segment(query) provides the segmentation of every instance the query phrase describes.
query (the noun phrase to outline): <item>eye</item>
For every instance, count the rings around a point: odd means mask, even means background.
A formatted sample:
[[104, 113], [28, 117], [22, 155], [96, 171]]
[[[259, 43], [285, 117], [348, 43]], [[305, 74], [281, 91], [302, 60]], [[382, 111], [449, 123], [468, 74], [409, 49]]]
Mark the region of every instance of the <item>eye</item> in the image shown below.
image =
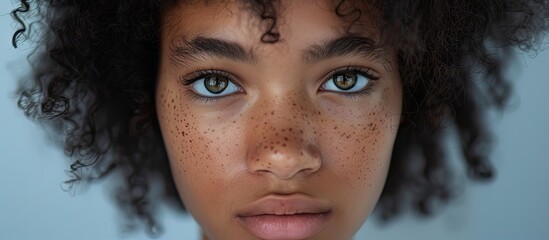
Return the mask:
[[370, 69], [354, 68], [349, 67], [341, 70], [337, 70], [331, 75], [327, 81], [322, 84], [321, 89], [327, 91], [340, 92], [344, 93], [346, 92], [350, 93], [354, 93], [366, 90], [372, 80], [378, 79], [374, 77], [369, 73]]
[[184, 80], [184, 85], [190, 85], [193, 91], [200, 96], [209, 98], [216, 97], [221, 97], [229, 95], [240, 91], [239, 87], [231, 81], [231, 78], [228, 73], [218, 71], [212, 72], [209, 71], [200, 73], [195, 77], [189, 80]]

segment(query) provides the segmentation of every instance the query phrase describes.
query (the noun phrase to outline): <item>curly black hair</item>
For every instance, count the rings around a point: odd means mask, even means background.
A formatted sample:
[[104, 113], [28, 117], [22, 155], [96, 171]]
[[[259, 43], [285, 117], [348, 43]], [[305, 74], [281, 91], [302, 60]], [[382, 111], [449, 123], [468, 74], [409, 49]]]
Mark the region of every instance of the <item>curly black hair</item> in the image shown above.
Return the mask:
[[[14, 48], [25, 39], [31, 41], [37, 48], [29, 59], [33, 70], [29, 77], [20, 81], [18, 105], [28, 117], [43, 124], [57, 136], [56, 140], [70, 158], [70, 177], [65, 183], [68, 188], [81, 181], [91, 182], [110, 176], [123, 180], [116, 193], [117, 203], [130, 218], [137, 217], [153, 230], [157, 225], [154, 216], [154, 207], [159, 200], [151, 196], [150, 189], [154, 181], [160, 180], [164, 188], [163, 199], [184, 208], [174, 185], [155, 112], [154, 97], [155, 83], [158, 69], [160, 28], [163, 14], [180, 1], [172, 0], [94, 0], [55, 0], [30, 2], [21, 0], [21, 6], [11, 12], [21, 27], [13, 34]], [[430, 215], [433, 201], [448, 202], [456, 193], [444, 139], [448, 137], [446, 128], [456, 128], [466, 168], [470, 177], [479, 180], [491, 179], [495, 174], [489, 159], [489, 148], [493, 140], [484, 120], [488, 108], [503, 109], [511, 93], [511, 82], [503, 73], [517, 51], [536, 51], [549, 26], [549, 0], [474, 0], [452, 1], [404, 0], [370, 0], [369, 4], [379, 11], [378, 22], [384, 42], [395, 47], [404, 95], [403, 122], [399, 127], [387, 180], [377, 210], [382, 219], [390, 219], [409, 205], [422, 214]], [[277, 31], [277, 1], [263, 0], [242, 0], [267, 28], [260, 40], [266, 44], [277, 42], [281, 36]], [[360, 10], [343, 7], [345, 2], [359, 2], [340, 0], [334, 3], [336, 15], [353, 23], [363, 14]]]

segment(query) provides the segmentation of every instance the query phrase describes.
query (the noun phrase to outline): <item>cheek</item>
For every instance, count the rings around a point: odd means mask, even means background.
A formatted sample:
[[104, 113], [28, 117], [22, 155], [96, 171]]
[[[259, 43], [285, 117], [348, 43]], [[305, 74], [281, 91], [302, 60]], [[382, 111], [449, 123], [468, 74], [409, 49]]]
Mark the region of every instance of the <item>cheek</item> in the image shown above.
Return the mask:
[[337, 210], [343, 215], [341, 224], [337, 224], [334, 229], [358, 229], [374, 208], [381, 193], [387, 176], [396, 132], [393, 128], [398, 125], [400, 115], [390, 113], [399, 112], [399, 105], [394, 105], [389, 101], [376, 101], [372, 104], [366, 103], [360, 106], [350, 106], [346, 108], [334, 108], [326, 109], [319, 136], [319, 141], [323, 158], [323, 165], [324, 171], [319, 173], [324, 175], [323, 186], [330, 194], [331, 198], [343, 207]]
[[[159, 91], [157, 106], [162, 132], [175, 182], [186, 206], [190, 208], [199, 204], [205, 204], [211, 206], [220, 206], [216, 202], [217, 196], [226, 186], [229, 172], [227, 168], [228, 164], [227, 160], [239, 146], [238, 141], [234, 141], [236, 136], [229, 131], [240, 128], [234, 126], [235, 122], [224, 122], [224, 128], [210, 121], [206, 121], [200, 113], [191, 110], [188, 103], [184, 101], [181, 93], [166, 88]], [[232, 136], [232, 141], [227, 137]]]
[[338, 109], [337, 113], [329, 111], [329, 115], [338, 117], [326, 121], [323, 133], [321, 137], [323, 149], [322, 154], [325, 158], [324, 166], [334, 172], [334, 175], [338, 176], [339, 184], [343, 184], [355, 190], [349, 192], [362, 195], [366, 194], [377, 196], [371, 191], [380, 192], [384, 184], [389, 165], [396, 132], [395, 125], [398, 126], [399, 115], [395, 115], [390, 113], [393, 107], [380, 104], [357, 107], [347, 110]]

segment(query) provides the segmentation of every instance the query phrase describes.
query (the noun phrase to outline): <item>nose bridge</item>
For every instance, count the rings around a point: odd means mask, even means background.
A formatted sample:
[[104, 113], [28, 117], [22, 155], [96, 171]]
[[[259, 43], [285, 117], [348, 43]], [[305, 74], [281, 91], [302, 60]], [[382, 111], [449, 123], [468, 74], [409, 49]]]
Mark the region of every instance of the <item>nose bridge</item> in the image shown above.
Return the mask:
[[289, 179], [299, 173], [307, 175], [318, 171], [321, 165], [320, 152], [316, 143], [313, 129], [314, 125], [312, 120], [314, 111], [307, 100], [297, 94], [288, 93], [264, 98], [253, 109], [250, 114], [250, 126], [253, 126], [248, 133], [248, 150], [247, 163], [248, 171], [255, 174], [265, 174], [270, 173], [281, 179]]

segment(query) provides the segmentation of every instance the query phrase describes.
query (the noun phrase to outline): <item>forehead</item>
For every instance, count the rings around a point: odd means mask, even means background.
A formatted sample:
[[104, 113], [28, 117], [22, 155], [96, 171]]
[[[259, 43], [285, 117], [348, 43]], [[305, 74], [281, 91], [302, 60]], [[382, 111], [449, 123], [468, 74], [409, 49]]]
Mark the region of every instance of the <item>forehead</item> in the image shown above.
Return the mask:
[[261, 42], [261, 36], [271, 29], [280, 34], [279, 43], [289, 42], [306, 42], [313, 39], [331, 39], [346, 33], [365, 35], [371, 38], [377, 38], [379, 27], [377, 13], [374, 8], [362, 1], [319, 0], [281, 1], [268, 1], [268, 5], [258, 5], [252, 1], [232, 0], [234, 1], [181, 1], [163, 14], [163, 23], [162, 28], [163, 40], [174, 41], [182, 37], [188, 39], [204, 36], [220, 38], [250, 46]]

